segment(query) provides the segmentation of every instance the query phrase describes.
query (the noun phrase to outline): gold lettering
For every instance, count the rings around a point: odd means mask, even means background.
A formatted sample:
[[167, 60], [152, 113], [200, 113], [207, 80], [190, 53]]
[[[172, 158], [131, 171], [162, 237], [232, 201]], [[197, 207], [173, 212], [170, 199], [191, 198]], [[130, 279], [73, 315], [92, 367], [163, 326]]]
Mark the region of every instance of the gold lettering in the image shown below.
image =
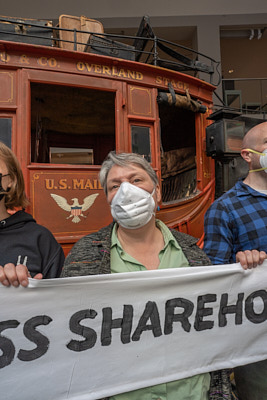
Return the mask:
[[117, 68], [114, 66], [112, 68], [112, 76], [118, 76]]
[[1, 61], [5, 62], [5, 63], [9, 61], [10, 60], [10, 56], [5, 52], [1, 52], [0, 55], [0, 57]]
[[91, 72], [93, 65], [91, 64], [89, 65], [86, 61], [85, 65], [88, 72]]
[[84, 63], [82, 62], [77, 62], [76, 66], [79, 71], [83, 71], [84, 69]]
[[157, 76], [155, 80], [156, 82], [156, 84], [162, 84], [166, 86], [168, 86], [169, 82], [171, 82], [171, 83], [174, 88], [184, 89], [184, 90], [188, 88], [188, 85], [186, 83], [179, 81], [171, 80], [165, 77], [159, 76]]
[[143, 78], [143, 74], [139, 72], [136, 72], [136, 79], [138, 80], [142, 80]]
[[99, 65], [95, 65], [95, 72], [97, 73], [101, 73], [102, 71], [101, 70], [101, 66]]
[[169, 82], [169, 79], [165, 78], [163, 78], [163, 83], [167, 86]]
[[47, 64], [47, 58], [45, 57], [39, 57], [37, 61], [39, 65], [46, 66]]
[[[130, 70], [126, 70], [122, 68], [118, 70], [119, 69], [115, 66], [110, 67], [106, 65], [94, 64], [90, 64], [86, 62], [84, 63], [80, 61], [76, 63], [76, 66], [79, 71], [84, 71], [85, 69], [89, 72], [94, 72], [94, 73], [120, 77], [129, 78], [135, 80], [143, 80], [143, 74], [140, 72]], [[48, 60], [43, 57], [39, 59], [41, 64], [44, 65], [48, 64], [53, 67], [57, 66], [57, 62], [54, 58], [53, 60], [52, 58]], [[157, 83], [162, 83], [162, 77], [157, 77], [156, 80]]]
[[77, 179], [73, 179], [73, 189], [84, 189], [84, 181], [83, 179], [79, 180]]
[[129, 78], [135, 79], [135, 71], [131, 71], [129, 70], [127, 71], [128, 75], [128, 79]]
[[127, 76], [126, 71], [125, 73], [124, 69], [120, 69], [119, 74], [118, 72], [118, 76], [122, 76], [126, 78]]
[[55, 67], [57, 66], [57, 62], [55, 58], [39, 57], [37, 60], [38, 64], [42, 66], [46, 66], [49, 65], [51, 67]]
[[109, 75], [111, 75], [111, 71], [109, 67], [107, 66], [103, 66], [103, 71], [104, 75], [105, 73]]
[[91, 179], [87, 179], [86, 183], [84, 187], [84, 189], [91, 189], [92, 191], [93, 187], [93, 186], [90, 180]]
[[49, 58], [48, 61], [49, 66], [52, 67], [56, 67], [57, 66], [57, 62], [55, 58]]
[[45, 188], [49, 190], [50, 190], [54, 188], [54, 179], [45, 179]]
[[29, 64], [29, 59], [26, 55], [22, 55], [20, 58], [20, 62], [24, 64]]
[[60, 179], [59, 182], [59, 189], [63, 190], [61, 189], [67, 189], [67, 179]]
[[94, 187], [92, 188], [97, 189], [97, 182], [99, 182], [95, 179], [93, 180], [94, 184]]

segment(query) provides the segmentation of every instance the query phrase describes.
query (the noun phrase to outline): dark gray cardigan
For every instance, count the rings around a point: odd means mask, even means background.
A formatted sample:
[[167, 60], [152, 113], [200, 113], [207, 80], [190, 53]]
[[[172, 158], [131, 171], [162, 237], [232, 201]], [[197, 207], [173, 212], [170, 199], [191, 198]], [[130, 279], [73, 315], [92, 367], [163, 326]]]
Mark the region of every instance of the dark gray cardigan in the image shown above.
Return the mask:
[[[73, 247], [66, 258], [63, 271], [61, 277], [83, 276], [87, 275], [104, 274], [108, 274], [111, 272], [110, 265], [111, 234], [114, 224], [113, 223], [96, 232], [88, 235], [80, 239]], [[185, 234], [172, 229], [171, 231], [181, 248], [188, 261], [190, 266], [210, 265], [211, 263], [209, 259], [203, 251], [196, 245], [197, 239]]]

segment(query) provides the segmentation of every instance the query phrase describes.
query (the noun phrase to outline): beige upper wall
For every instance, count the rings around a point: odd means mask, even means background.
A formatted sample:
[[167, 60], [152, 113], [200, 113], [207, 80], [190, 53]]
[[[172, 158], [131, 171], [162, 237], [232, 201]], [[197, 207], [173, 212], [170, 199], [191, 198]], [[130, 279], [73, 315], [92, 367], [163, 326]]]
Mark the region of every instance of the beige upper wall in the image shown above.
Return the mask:
[[92, 18], [115, 18], [140, 17], [146, 14], [152, 17], [189, 16], [215, 15], [220, 16], [235, 14], [241, 15], [258, 14], [267, 13], [267, 0], [204, 0], [200, 1], [194, 0], [167, 0], [163, 1], [151, 0], [138, 0], [132, 1], [128, 0], [100, 0], [96, 1], [88, 0], [80, 0], [76, 1], [70, 0], [48, 0], [42, 1], [22, 0], [24, 1], [13, 0], [7, 1], [1, 0], [1, 15], [27, 17], [31, 18], [56, 19], [60, 14], [85, 15]]
[[244, 78], [266, 78], [267, 68], [267, 38], [249, 40], [244, 38], [227, 38], [221, 39], [221, 50], [222, 70], [223, 78], [227, 79]]
[[[76, 1], [70, 0], [47, 0], [43, 1], [21, 0], [11, 0], [7, 1], [1, 0], [1, 15], [26, 18], [47, 19], [58, 19], [61, 14], [67, 14], [77, 16], [83, 15], [100, 20], [104, 26], [105, 32], [122, 33], [135, 35], [143, 15], [149, 15], [152, 27], [158, 36], [173, 41], [190, 41], [195, 49], [217, 61], [222, 57], [224, 72], [224, 78], [231, 78], [226, 71], [233, 69], [245, 77], [253, 76], [262, 78], [266, 77], [267, 68], [257, 64], [260, 54], [267, 52], [257, 48], [264, 42], [257, 43], [255, 38], [250, 42], [244, 40], [244, 50], [242, 50], [242, 61], [236, 56], [241, 50], [238, 46], [234, 49], [227, 49], [226, 43], [221, 44], [224, 48], [220, 49], [220, 31], [222, 27], [232, 28], [243, 27], [252, 28], [267, 27], [267, 0], [166, 0], [162, 1], [156, 0], [80, 0]], [[222, 98], [222, 85], [218, 84], [216, 93]], [[251, 51], [255, 52], [255, 56], [248, 55], [248, 50], [252, 45], [256, 45]], [[209, 81], [209, 76], [200, 72], [200, 78]], [[220, 65], [217, 70], [220, 74]], [[235, 66], [227, 68], [230, 64]], [[217, 75], [214, 79], [218, 82]], [[235, 77], [241, 77], [237, 73]], [[168, 37], [164, 36], [168, 32]]]

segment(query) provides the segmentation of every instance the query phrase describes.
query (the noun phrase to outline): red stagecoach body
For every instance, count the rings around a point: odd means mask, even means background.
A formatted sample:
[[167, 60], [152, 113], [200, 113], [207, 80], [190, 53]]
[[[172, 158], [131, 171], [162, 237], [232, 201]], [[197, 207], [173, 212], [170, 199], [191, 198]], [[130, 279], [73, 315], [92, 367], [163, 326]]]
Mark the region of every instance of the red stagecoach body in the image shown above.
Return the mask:
[[[103, 55], [97, 49], [84, 52], [82, 46], [77, 50], [66, 48], [62, 45], [50, 46], [19, 42], [5, 37], [0, 43], [0, 139], [10, 145], [21, 163], [26, 183], [26, 191], [31, 204], [29, 211], [38, 222], [50, 229], [66, 253], [79, 238], [110, 223], [112, 219], [98, 176], [101, 164], [110, 150], [139, 153], [146, 157], [158, 175], [161, 187], [162, 199], [157, 217], [171, 227], [194, 236], [202, 243], [204, 214], [214, 198], [215, 186], [214, 161], [206, 155], [206, 127], [210, 123], [207, 118], [211, 112], [214, 86], [191, 75], [159, 66], [143, 63], [137, 56]], [[193, 108], [201, 104], [202, 112]]]

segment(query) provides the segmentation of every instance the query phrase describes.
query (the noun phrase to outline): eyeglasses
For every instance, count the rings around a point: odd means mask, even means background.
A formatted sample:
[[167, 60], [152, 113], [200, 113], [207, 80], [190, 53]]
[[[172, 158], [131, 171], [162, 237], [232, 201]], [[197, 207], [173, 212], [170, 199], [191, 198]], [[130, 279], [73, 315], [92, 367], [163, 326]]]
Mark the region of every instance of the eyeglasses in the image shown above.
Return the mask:
[[4, 175], [0, 173], [0, 179], [2, 179], [2, 177], [9, 176], [11, 174], [6, 174]]

